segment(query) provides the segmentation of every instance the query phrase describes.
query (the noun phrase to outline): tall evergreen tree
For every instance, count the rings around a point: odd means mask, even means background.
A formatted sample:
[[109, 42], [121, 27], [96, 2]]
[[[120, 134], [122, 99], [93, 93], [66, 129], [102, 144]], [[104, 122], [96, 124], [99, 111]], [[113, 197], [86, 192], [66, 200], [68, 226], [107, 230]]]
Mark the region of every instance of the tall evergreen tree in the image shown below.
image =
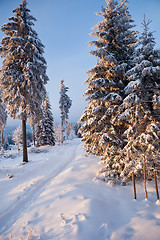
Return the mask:
[[92, 56], [96, 56], [99, 60], [95, 67], [88, 72], [88, 78], [85, 82], [89, 84], [87, 90], [83, 96], [87, 96], [88, 105], [84, 113], [81, 118], [81, 122], [84, 123], [80, 131], [82, 135], [82, 140], [85, 141], [85, 148], [86, 152], [104, 156], [103, 159], [107, 165], [107, 161], [112, 161], [112, 156], [118, 153], [119, 148], [123, 147], [123, 142], [121, 138], [121, 126], [116, 122], [114, 120], [118, 112], [119, 107], [123, 101], [124, 96], [123, 91], [126, 85], [126, 72], [131, 66], [131, 56], [134, 50], [136, 42], [136, 32], [132, 30], [134, 26], [127, 7], [127, 1], [106, 0], [107, 4], [106, 8], [102, 7], [101, 12], [97, 15], [103, 17], [103, 21], [100, 22], [92, 29], [96, 31], [92, 34], [97, 40], [91, 42], [90, 44], [95, 46], [96, 50], [90, 52]]
[[46, 95], [46, 97], [43, 103], [42, 104], [42, 112], [43, 116], [41, 120], [38, 123], [36, 127], [36, 132], [37, 146], [41, 146], [48, 145], [54, 146], [55, 144], [54, 131], [53, 120], [53, 116], [51, 110], [51, 106], [49, 102], [48, 95]]
[[126, 144], [120, 155], [119, 159], [117, 159], [117, 171], [123, 179], [129, 179], [133, 171], [137, 176], [141, 177], [145, 165], [148, 164], [148, 177], [152, 179], [156, 160], [160, 153], [159, 151], [160, 147], [160, 119], [159, 121], [160, 113], [160, 54], [159, 56], [160, 51], [155, 49], [155, 40], [152, 32], [149, 31], [150, 20], [148, 21], [144, 18], [143, 25], [143, 31], [140, 38], [140, 46], [136, 52], [134, 60], [135, 66], [127, 72], [129, 82], [125, 89], [125, 94], [126, 96], [119, 110], [119, 114], [118, 118], [119, 122], [126, 126], [126, 130], [123, 135]]
[[61, 80], [60, 96], [59, 102], [59, 106], [61, 113], [61, 119], [62, 133], [62, 137], [61, 139], [63, 144], [63, 133], [64, 129], [63, 129], [65, 122], [66, 124], [69, 117], [68, 114], [69, 116], [69, 110], [72, 105], [72, 101], [67, 94], [69, 88], [64, 85], [64, 80]]
[[13, 11], [14, 15], [13, 17], [9, 18], [9, 22], [4, 24], [1, 29], [3, 33], [8, 36], [3, 38], [1, 42], [0, 53], [3, 58], [2, 66], [0, 70], [0, 77], [1, 85], [2, 97], [5, 103], [8, 108], [8, 113], [13, 119], [18, 118], [22, 120], [23, 142], [23, 161], [26, 162], [28, 161], [27, 149], [26, 134], [26, 122], [29, 117], [33, 115], [37, 117], [39, 116], [41, 103], [45, 96], [46, 92], [44, 85], [48, 80], [46, 73], [46, 62], [43, 56], [44, 50], [44, 46], [41, 42], [36, 31], [32, 27], [36, 20], [31, 14], [30, 16], [30, 11], [27, 7], [27, 0], [22, 0], [22, 4]]

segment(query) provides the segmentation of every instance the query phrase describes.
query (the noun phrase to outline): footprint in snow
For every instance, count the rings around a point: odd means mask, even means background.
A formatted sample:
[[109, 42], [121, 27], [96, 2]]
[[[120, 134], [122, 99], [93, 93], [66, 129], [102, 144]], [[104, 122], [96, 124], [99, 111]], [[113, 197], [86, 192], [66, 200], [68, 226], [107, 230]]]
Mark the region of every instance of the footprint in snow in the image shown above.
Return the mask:
[[63, 214], [60, 214], [61, 220], [62, 218], [62, 222], [63, 224], [67, 224], [71, 223], [73, 225], [78, 225], [78, 223], [84, 222], [86, 219], [86, 215], [82, 213], [79, 213], [77, 214], [72, 218], [71, 219], [67, 219]]
[[37, 211], [34, 215], [35, 218], [39, 217], [39, 213]]
[[86, 220], [86, 215], [82, 213], [78, 213], [80, 214], [76, 214], [73, 218], [72, 224], [74, 225], [78, 223], [78, 222], [82, 222]]
[[100, 231], [101, 231], [103, 236], [106, 236], [104, 237], [108, 239], [109, 238], [110, 240], [111, 234], [111, 230], [110, 232], [111, 228], [110, 230], [110, 224], [106, 223], [103, 223], [100, 227]]

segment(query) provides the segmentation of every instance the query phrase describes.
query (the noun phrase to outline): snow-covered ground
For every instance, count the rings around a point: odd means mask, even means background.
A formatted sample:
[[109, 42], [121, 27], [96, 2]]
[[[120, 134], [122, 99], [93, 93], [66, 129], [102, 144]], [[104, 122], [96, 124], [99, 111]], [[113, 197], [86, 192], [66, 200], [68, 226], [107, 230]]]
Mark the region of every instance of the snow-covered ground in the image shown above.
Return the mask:
[[137, 191], [138, 199], [133, 201], [133, 195], [132, 186], [112, 186], [100, 181], [96, 181], [95, 177], [100, 167], [98, 164], [98, 158], [93, 156], [85, 157], [82, 143], [77, 139], [60, 146], [50, 147], [42, 147], [37, 150], [30, 148], [29, 153], [29, 163], [24, 165], [20, 164], [22, 160], [22, 153], [17, 153], [10, 151], [0, 158], [0, 239], [5, 240], [10, 239], [14, 240], [27, 239], [56, 240], [108, 240], [106, 239], [123, 240], [129, 239], [136, 240], [160, 240], [160, 204], [156, 200], [155, 190], [152, 183], [148, 183], [149, 200], [144, 200], [145, 196], [142, 184], [137, 184]]

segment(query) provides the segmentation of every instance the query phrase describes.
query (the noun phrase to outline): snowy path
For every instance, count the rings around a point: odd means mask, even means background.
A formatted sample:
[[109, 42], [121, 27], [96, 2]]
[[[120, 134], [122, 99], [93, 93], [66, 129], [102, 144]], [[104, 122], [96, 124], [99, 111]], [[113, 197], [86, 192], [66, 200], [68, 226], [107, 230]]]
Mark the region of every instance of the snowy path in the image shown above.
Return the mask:
[[[57, 147], [40, 148], [41, 153], [36, 153], [30, 152], [30, 163], [20, 167], [16, 164], [20, 162], [21, 156], [17, 155], [18, 158], [0, 159], [0, 190], [2, 194], [0, 209], [0, 240], [21, 240], [19, 239], [27, 240], [101, 240], [143, 240], [159, 240], [160, 232], [160, 204], [156, 202], [156, 195], [152, 183], [147, 184], [149, 197], [148, 201], [144, 200], [145, 195], [141, 184], [137, 185], [137, 190], [138, 200], [133, 200], [132, 186], [127, 186], [123, 187], [117, 186], [111, 186], [99, 181], [94, 181], [94, 178], [100, 166], [97, 165], [98, 158], [93, 156], [85, 157], [83, 147], [79, 140], [75, 140], [63, 146]], [[12, 179], [8, 179], [2, 174], [5, 173], [15, 174]]]
[[[53, 162], [51, 158], [50, 161], [50, 166], [48, 166], [48, 169], [53, 169], [53, 172], [39, 181], [33, 183], [32, 179], [31, 181], [31, 185], [30, 189], [23, 194], [19, 195], [16, 199], [15, 202], [13, 202], [11, 206], [9, 206], [7, 211], [1, 213], [0, 218], [0, 236], [4, 238], [5, 234], [16, 221], [28, 207], [33, 201], [35, 201], [38, 196], [39, 195], [43, 192], [51, 180], [53, 180], [59, 173], [63, 171], [68, 164], [75, 158], [75, 154], [77, 146], [77, 144], [75, 144], [71, 146], [69, 145], [64, 148], [64, 145], [61, 150], [60, 148], [57, 155], [57, 157], [56, 155], [54, 161], [56, 164], [53, 168]], [[41, 172], [41, 168], [43, 167], [44, 161], [43, 164], [38, 165], [39, 169], [33, 169], [32, 174], [35, 170]], [[30, 176], [33, 178], [34, 175]], [[58, 160], [58, 165], [56, 161]], [[52, 155], [49, 157], [52, 158]]]

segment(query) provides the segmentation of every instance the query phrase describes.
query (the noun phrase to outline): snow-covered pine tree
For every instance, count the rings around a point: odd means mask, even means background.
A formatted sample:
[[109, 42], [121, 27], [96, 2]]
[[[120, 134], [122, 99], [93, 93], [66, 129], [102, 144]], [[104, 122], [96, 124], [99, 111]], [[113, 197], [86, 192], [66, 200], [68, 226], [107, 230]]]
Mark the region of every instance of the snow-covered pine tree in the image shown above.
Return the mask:
[[138, 177], [142, 177], [142, 173], [145, 165], [147, 166], [147, 178], [153, 178], [154, 172], [156, 165], [157, 159], [160, 154], [160, 119], [159, 121], [160, 113], [160, 54], [159, 56], [160, 51], [155, 49], [155, 40], [152, 33], [149, 30], [150, 19], [148, 22], [144, 17], [143, 26], [144, 30], [140, 38], [140, 46], [136, 52], [134, 60], [135, 65], [132, 69], [128, 71], [128, 78], [129, 82], [125, 89], [125, 94], [126, 96], [119, 110], [118, 122], [125, 124], [127, 128], [123, 135], [124, 139], [126, 143], [117, 162], [118, 167], [117, 170], [122, 178], [126, 180], [131, 177], [132, 171]]
[[92, 56], [96, 56], [99, 60], [95, 67], [88, 72], [88, 78], [85, 83], [89, 83], [88, 88], [84, 95], [87, 96], [88, 105], [80, 120], [80, 121], [84, 123], [80, 130], [82, 137], [82, 141], [85, 141], [85, 149], [87, 153], [92, 153], [96, 155], [104, 155], [103, 159], [106, 164], [112, 165], [112, 161], [114, 156], [123, 145], [123, 142], [121, 138], [121, 126], [117, 123], [113, 121], [118, 111], [118, 108], [122, 102], [124, 96], [123, 92], [126, 82], [125, 72], [130, 68], [131, 62], [131, 56], [134, 50], [136, 42], [136, 31], [131, 30], [134, 25], [127, 7], [127, 1], [123, 1], [107, 0], [107, 7], [102, 9], [98, 15], [103, 17], [103, 21], [100, 22], [92, 29], [96, 31], [92, 34], [97, 40], [91, 42], [90, 45], [95, 45], [96, 50], [90, 52]]
[[69, 113], [69, 109], [70, 109], [72, 105], [72, 101], [67, 94], [69, 88], [64, 85], [64, 80], [61, 80], [60, 96], [59, 102], [59, 106], [61, 113], [61, 121], [62, 131], [62, 135], [61, 139], [63, 144], [63, 138], [64, 124], [67, 123]]
[[46, 91], [44, 86], [47, 82], [48, 78], [46, 74], [46, 62], [43, 56], [44, 50], [44, 46], [41, 42], [36, 31], [32, 27], [36, 20], [31, 14], [30, 16], [30, 11], [27, 7], [27, 0], [22, 0], [22, 4], [13, 11], [14, 15], [13, 17], [9, 18], [9, 22], [4, 24], [1, 28], [2, 32], [7, 36], [3, 38], [1, 42], [0, 53], [3, 58], [2, 66], [0, 70], [0, 76], [2, 96], [3, 100], [8, 108], [8, 113], [13, 119], [18, 118], [22, 120], [23, 142], [23, 161], [28, 162], [27, 146], [26, 135], [26, 122], [29, 117], [33, 115], [37, 117], [39, 116], [41, 103], [45, 96]]
[[19, 146], [22, 141], [22, 131], [20, 126], [18, 126], [13, 133], [13, 137], [12, 138], [15, 144], [16, 146], [17, 144], [18, 151], [19, 153], [20, 148], [19, 150]]
[[41, 146], [48, 145], [54, 146], [55, 144], [54, 130], [53, 121], [53, 116], [51, 111], [51, 107], [48, 96], [46, 93], [46, 97], [42, 104], [42, 116], [43, 116], [41, 120], [37, 123], [36, 130], [36, 134], [37, 146]]

